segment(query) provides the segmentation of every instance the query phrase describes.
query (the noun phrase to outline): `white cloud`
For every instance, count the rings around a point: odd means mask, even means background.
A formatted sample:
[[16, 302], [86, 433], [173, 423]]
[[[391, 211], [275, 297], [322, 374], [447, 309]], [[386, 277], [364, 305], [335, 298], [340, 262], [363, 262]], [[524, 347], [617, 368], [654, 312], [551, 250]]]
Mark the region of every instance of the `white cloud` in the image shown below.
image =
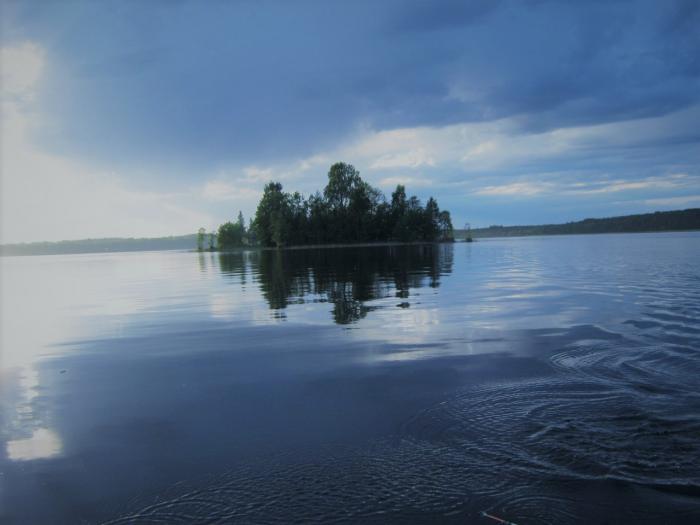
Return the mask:
[[649, 177], [639, 180], [604, 180], [588, 184], [584, 183], [578, 183], [574, 185], [574, 189], [567, 190], [571, 194], [590, 195], [638, 190], [668, 190], [681, 188], [688, 185], [700, 183], [700, 180], [696, 177], [690, 177], [685, 174], [672, 174], [667, 176]]
[[379, 184], [384, 187], [392, 187], [400, 184], [401, 185], [413, 187], [429, 187], [433, 185], [433, 181], [427, 177], [419, 177], [396, 175], [398, 176], [387, 177], [380, 180]]
[[652, 206], [677, 206], [700, 205], [700, 195], [689, 195], [687, 196], [683, 196], [663, 198], [653, 199], [647, 199], [643, 201], [643, 203]]
[[562, 180], [561, 174], [549, 175], [547, 180], [542, 180], [544, 176], [533, 175], [524, 180], [498, 185], [490, 185], [475, 189], [471, 194], [486, 196], [521, 196], [528, 197], [546, 194], [551, 195], [557, 195], [584, 196], [647, 190], [668, 191], [694, 187], [700, 187], [700, 177], [690, 176], [686, 174], [672, 174], [663, 176], [649, 177], [639, 180], [613, 179], [611, 180], [604, 176], [600, 179], [583, 182], [569, 182]]
[[414, 150], [391, 154], [382, 155], [373, 162], [369, 167], [373, 169], [390, 168], [416, 168], [424, 166], [435, 166], [436, 163], [434, 158], [426, 152], [425, 148], [419, 148]]
[[464, 173], [476, 173], [501, 169], [527, 161], [560, 155], [575, 148], [577, 139], [576, 133], [567, 133], [560, 130], [538, 134], [517, 134], [515, 121], [510, 118], [487, 122], [458, 124], [440, 127], [421, 127], [379, 131], [368, 130], [358, 139], [325, 157], [353, 159], [353, 163], [368, 167], [370, 171], [427, 168], [455, 168]]
[[231, 168], [220, 170], [215, 176], [204, 183], [199, 193], [207, 201], [236, 203], [237, 208], [253, 211], [262, 194], [264, 185], [270, 181], [283, 182], [286, 191], [299, 191], [308, 195], [321, 187], [325, 182], [322, 178], [325, 174], [331, 161], [323, 155], [315, 155], [310, 157], [287, 163], [264, 166], [256, 165], [251, 165], [240, 168]]
[[[404, 183], [410, 192], [427, 187], [438, 199], [447, 194], [452, 195], [488, 197], [534, 198], [548, 195], [572, 201], [588, 196], [642, 192], [656, 192], [661, 197], [668, 192], [689, 191], [700, 187], [699, 176], [675, 171], [677, 167], [660, 162], [636, 163], [642, 170], [633, 172], [635, 176], [611, 176], [611, 173], [629, 173], [633, 170], [627, 160], [645, 151], [644, 145], [674, 135], [670, 123], [700, 115], [700, 107], [692, 107], [681, 113], [663, 117], [591, 126], [581, 126], [536, 133], [524, 133], [519, 127], [517, 119], [504, 119], [488, 122], [465, 123], [439, 127], [420, 127], [378, 131], [365, 127], [347, 143], [293, 164], [293, 168], [277, 165], [255, 167], [255, 172], [283, 182], [288, 190], [298, 190], [306, 194], [324, 187], [327, 167], [334, 161], [352, 162], [367, 181], [385, 189]], [[249, 174], [225, 179], [229, 182], [252, 184], [254, 180]], [[669, 174], [651, 176], [654, 171]]]
[[[536, 165], [562, 166], [568, 169], [573, 165], [582, 166], [577, 170], [589, 177], [601, 179], [608, 177], [606, 171], [630, 173], [631, 166], [638, 166], [649, 175], [653, 167], [662, 172], [674, 169], [668, 160], [650, 158], [648, 162], [640, 161], [643, 155], [649, 155], [648, 145], [652, 147], [660, 141], [672, 140], [677, 134], [681, 137], [694, 120], [700, 117], [700, 106], [694, 106], [666, 116], [598, 125], [563, 128], [539, 133], [523, 132], [516, 117], [486, 122], [463, 123], [439, 127], [420, 127], [378, 131], [367, 129], [351, 142], [324, 154], [325, 158], [350, 161], [371, 179], [375, 173], [385, 178], [394, 177], [394, 173], [420, 169], [429, 174], [433, 188], [444, 189], [457, 182], [458, 177], [474, 186], [483, 178], [491, 179], [491, 184], [481, 182], [482, 186], [497, 186], [521, 183], [522, 169]], [[616, 186], [608, 185], [607, 190], [590, 186], [590, 190], [613, 192], [637, 189], [670, 187], [671, 183], [641, 182], [625, 176], [625, 181]], [[571, 186], [577, 182], [574, 171], [556, 173], [557, 183]], [[541, 183], [543, 176], [533, 175], [533, 179]], [[673, 180], [674, 175], [665, 175], [665, 181]], [[678, 122], [685, 123], [680, 130], [675, 127]], [[493, 182], [494, 176], [500, 180], [498, 184]], [[531, 194], [536, 191], [531, 187], [527, 187]], [[547, 188], [539, 188], [537, 192], [544, 192]], [[545, 180], [550, 180], [549, 174], [545, 174]]]
[[273, 178], [274, 174], [272, 168], [262, 168], [255, 166], [251, 166], [244, 169], [245, 179], [248, 182], [261, 183], [265, 183], [269, 181]]
[[256, 200], [260, 198], [261, 190], [242, 186], [242, 185], [222, 180], [212, 180], [205, 183], [202, 194], [205, 199], [223, 201], [239, 201], [249, 199]]
[[477, 195], [492, 196], [531, 196], [538, 195], [551, 190], [552, 189], [552, 185], [548, 183], [528, 182], [516, 182], [497, 186], [487, 186], [476, 190], [473, 193]]
[[468, 162], [473, 159], [475, 159], [489, 155], [493, 154], [494, 152], [498, 151], [499, 147], [497, 140], [488, 140], [483, 142], [478, 143], [468, 150], [462, 158], [462, 162]]
[[37, 44], [25, 43], [19, 46], [2, 48], [2, 106], [0, 176], [0, 210], [1, 216], [0, 239], [2, 243], [108, 236], [161, 236], [194, 231], [201, 225], [214, 226], [215, 220], [208, 212], [198, 210], [188, 192], [168, 193], [142, 191], [128, 186], [118, 174], [68, 158], [46, 153], [31, 142], [30, 131], [42, 125], [41, 117], [33, 111], [32, 102], [35, 91], [41, 81], [45, 63], [45, 53]]
[[100, 172], [69, 160], [42, 153], [33, 148], [19, 147], [8, 151], [2, 158], [2, 242], [114, 236], [160, 236], [193, 231], [200, 225], [211, 225], [214, 221], [207, 213], [194, 210], [187, 206], [188, 195], [184, 194], [137, 191], [129, 188], [114, 174]]
[[0, 48], [0, 84], [4, 97], [16, 97], [23, 99], [33, 96], [35, 87], [41, 76], [45, 65], [45, 53], [39, 46], [30, 42], [26, 42], [19, 45]]

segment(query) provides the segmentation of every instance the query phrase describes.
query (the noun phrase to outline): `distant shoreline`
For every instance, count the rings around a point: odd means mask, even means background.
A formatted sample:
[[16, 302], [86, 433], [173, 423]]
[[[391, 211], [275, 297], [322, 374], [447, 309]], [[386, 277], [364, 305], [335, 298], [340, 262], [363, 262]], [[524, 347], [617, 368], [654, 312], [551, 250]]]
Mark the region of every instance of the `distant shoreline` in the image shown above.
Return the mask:
[[[19, 245], [8, 245], [0, 246], [0, 256], [11, 257], [34, 256], [67, 255], [81, 255], [111, 253], [124, 253], [158, 251], [186, 251], [192, 253], [207, 254], [220, 253], [218, 254], [235, 253], [246, 251], [277, 251], [286, 250], [291, 251], [330, 248], [349, 248], [407, 246], [418, 246], [442, 244], [453, 244], [457, 241], [414, 241], [410, 242], [392, 241], [380, 241], [376, 242], [350, 243], [315, 244], [311, 245], [297, 245], [277, 247], [253, 246], [239, 246], [226, 249], [211, 249], [198, 250], [192, 246], [156, 248], [141, 248], [106, 250], [89, 250], [40, 253], [8, 253], [2, 248], [15, 246], [27, 248], [35, 244], [40, 248], [47, 243], [30, 243]], [[63, 243], [76, 242], [80, 241], [60, 241]]]
[[[473, 238], [513, 237], [528, 236], [557, 235], [597, 234], [608, 233], [643, 233], [700, 230], [700, 208], [689, 209], [602, 218], [592, 218], [560, 224], [502, 226], [498, 225], [482, 228], [471, 229], [469, 232]], [[467, 230], [454, 230], [455, 237], [463, 237], [467, 235]]]
[[[700, 228], [694, 228], [690, 229], [649, 230], [629, 231], [586, 232], [573, 233], [544, 233], [501, 235], [472, 235], [474, 241], [489, 239], [505, 239], [516, 238], [539, 237], [579, 236], [589, 236], [630, 234], [671, 233], [696, 232], [700, 232]], [[465, 241], [465, 238], [456, 235], [455, 242], [461, 243]], [[462, 230], [454, 230], [461, 232]]]
[[[487, 228], [476, 228], [469, 231], [473, 239], [574, 235], [637, 233], [663, 233], [700, 231], [700, 208], [596, 219], [590, 219], [562, 224], [526, 226], [494, 226]], [[0, 256], [17, 256], [110, 253], [121, 253], [143, 251], [186, 250], [196, 252], [196, 234], [156, 238], [118, 238], [88, 239], [67, 241], [22, 243], [0, 245]], [[286, 246], [279, 248], [266, 248], [258, 246], [244, 246], [218, 251], [205, 250], [200, 253], [223, 253], [247, 250], [278, 249], [291, 250], [331, 248], [387, 246], [434, 244], [429, 242], [414, 242], [383, 241], [366, 243], [341, 243]], [[464, 241], [467, 230], [454, 229], [455, 241]]]
[[[303, 245], [279, 247], [243, 246], [222, 250], [205, 250], [199, 251], [195, 248], [190, 247], [178, 248], [161, 248], [89, 251], [73, 251], [45, 253], [5, 253], [0, 250], [0, 257], [18, 257], [64, 255], [82, 255], [116, 253], [131, 253], [155, 251], [185, 251], [190, 253], [213, 254], [219, 254], [236, 253], [248, 251], [291, 251], [333, 248], [361, 248], [403, 246], [423, 246], [441, 244], [461, 244], [466, 242], [464, 238], [456, 236], [455, 242], [439, 241], [431, 242], [423, 241], [409, 242], [389, 241], [370, 243], [350, 243]], [[562, 233], [550, 233], [490, 236], [475, 236], [473, 241], [501, 239], [572, 236], [587, 236], [631, 234], [700, 232], [700, 228], [672, 230], [657, 230], [626, 232]]]
[[[306, 245], [294, 245], [278, 247], [267, 247], [255, 246], [249, 247], [243, 246], [231, 249], [221, 250], [215, 250], [210, 253], [222, 253], [255, 249], [272, 251], [281, 250], [300, 250], [311, 249], [334, 248], [382, 247], [401, 246], [414, 246], [444, 244], [454, 244], [454, 241], [413, 241], [409, 242], [395, 241], [379, 241], [375, 242], [345, 243], [312, 244]], [[201, 253], [205, 253], [209, 250], [205, 250]]]

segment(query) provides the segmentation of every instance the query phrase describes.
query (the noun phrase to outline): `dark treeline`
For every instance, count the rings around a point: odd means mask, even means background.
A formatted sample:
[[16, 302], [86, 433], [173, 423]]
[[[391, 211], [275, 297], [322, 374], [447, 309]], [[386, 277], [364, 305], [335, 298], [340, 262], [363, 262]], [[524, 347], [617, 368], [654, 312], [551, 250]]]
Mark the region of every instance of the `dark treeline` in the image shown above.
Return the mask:
[[[225, 252], [218, 254], [219, 269], [225, 274], [243, 281], [253, 276], [269, 306], [279, 318], [285, 316], [284, 310], [291, 304], [302, 304], [308, 301], [332, 303], [332, 317], [337, 324], [348, 324], [365, 317], [374, 307], [366, 303], [379, 299], [394, 297], [396, 301], [391, 307], [410, 307], [410, 291], [426, 286], [436, 288], [440, 285], [441, 276], [452, 272], [453, 248], [451, 244], [425, 245], [384, 246], [351, 248], [244, 251]], [[207, 266], [207, 256], [202, 254], [202, 270]]]
[[[622, 233], [668, 231], [700, 230], [700, 208], [690, 209], [594, 219], [586, 219], [581, 221], [558, 224], [519, 226], [491, 226], [487, 228], [471, 229], [472, 237], [495, 237], [541, 235], [591, 234], [598, 233]], [[463, 231], [457, 230], [457, 236], [465, 235]]]
[[273, 181], [267, 184], [250, 228], [246, 230], [243, 218], [239, 213], [239, 222], [223, 224], [218, 230], [218, 248], [223, 249], [248, 244], [258, 244], [268, 247], [321, 244], [377, 242], [387, 241], [410, 242], [422, 241], [428, 242], [453, 240], [453, 230], [449, 211], [440, 211], [437, 201], [430, 197], [424, 207], [416, 196], [407, 197], [405, 187], [398, 185], [388, 201], [384, 195], [361, 178], [358, 171], [351, 165], [337, 162], [329, 170], [327, 184], [322, 193], [318, 191], [307, 199], [297, 192], [289, 193], [284, 191], [282, 184]]

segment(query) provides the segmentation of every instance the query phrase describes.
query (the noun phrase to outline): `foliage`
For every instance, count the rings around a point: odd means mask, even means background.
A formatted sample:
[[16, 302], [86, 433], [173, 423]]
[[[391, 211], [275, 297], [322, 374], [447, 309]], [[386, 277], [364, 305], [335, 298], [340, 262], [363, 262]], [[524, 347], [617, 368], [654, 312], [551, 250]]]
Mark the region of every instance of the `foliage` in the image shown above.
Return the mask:
[[491, 226], [487, 228], [472, 229], [471, 232], [474, 238], [539, 235], [559, 235], [605, 233], [620, 233], [695, 230], [700, 229], [700, 208], [691, 209], [595, 219], [590, 219], [562, 224], [557, 224], [518, 226]]
[[385, 241], [395, 240], [404, 242], [423, 241], [452, 240], [452, 228], [449, 212], [441, 212], [436, 201], [431, 197], [424, 209], [417, 197], [406, 198], [405, 187], [398, 185], [389, 204], [381, 192], [363, 180], [352, 165], [340, 162], [332, 165], [328, 173], [328, 182], [322, 193], [318, 191], [305, 200], [299, 193], [286, 193], [279, 182], [271, 182], [266, 185], [251, 228], [260, 244], [264, 246], [274, 246]]
[[201, 228], [198, 230], [197, 237], [197, 250], [199, 251], [203, 251], [204, 247], [206, 232], [205, 228]]
[[216, 242], [219, 250], [226, 250], [242, 246], [250, 243], [248, 232], [245, 226], [245, 220], [242, 213], [240, 210], [236, 222], [226, 222], [220, 226], [216, 235]]

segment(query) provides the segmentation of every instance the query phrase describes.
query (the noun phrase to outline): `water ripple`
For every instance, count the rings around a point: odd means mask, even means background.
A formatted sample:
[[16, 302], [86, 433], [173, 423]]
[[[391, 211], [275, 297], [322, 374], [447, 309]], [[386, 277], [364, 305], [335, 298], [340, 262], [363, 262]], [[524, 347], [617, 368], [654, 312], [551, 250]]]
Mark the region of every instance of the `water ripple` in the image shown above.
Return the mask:
[[[683, 347], [655, 348], [610, 333], [603, 339], [572, 339], [571, 334], [590, 336], [590, 331], [576, 329], [558, 336], [571, 341], [549, 357], [554, 374], [523, 380], [469, 386], [412, 416], [391, 439], [377, 441], [364, 448], [329, 447], [323, 451], [252, 461], [249, 466], [236, 468], [189, 491], [180, 488], [150, 504], [132, 503], [131, 510], [123, 509], [111, 524], [133, 523], [198, 522], [331, 523], [403, 521], [478, 521], [480, 510], [487, 509], [520, 524], [590, 522], [590, 516], [607, 516], [613, 521], [653, 522], [659, 519], [684, 520], [700, 517], [700, 470], [696, 467], [700, 451], [700, 397], [693, 379], [700, 363], [697, 351]], [[634, 505], [624, 505], [631, 488], [674, 495], [661, 506], [656, 500], [636, 497]]]

